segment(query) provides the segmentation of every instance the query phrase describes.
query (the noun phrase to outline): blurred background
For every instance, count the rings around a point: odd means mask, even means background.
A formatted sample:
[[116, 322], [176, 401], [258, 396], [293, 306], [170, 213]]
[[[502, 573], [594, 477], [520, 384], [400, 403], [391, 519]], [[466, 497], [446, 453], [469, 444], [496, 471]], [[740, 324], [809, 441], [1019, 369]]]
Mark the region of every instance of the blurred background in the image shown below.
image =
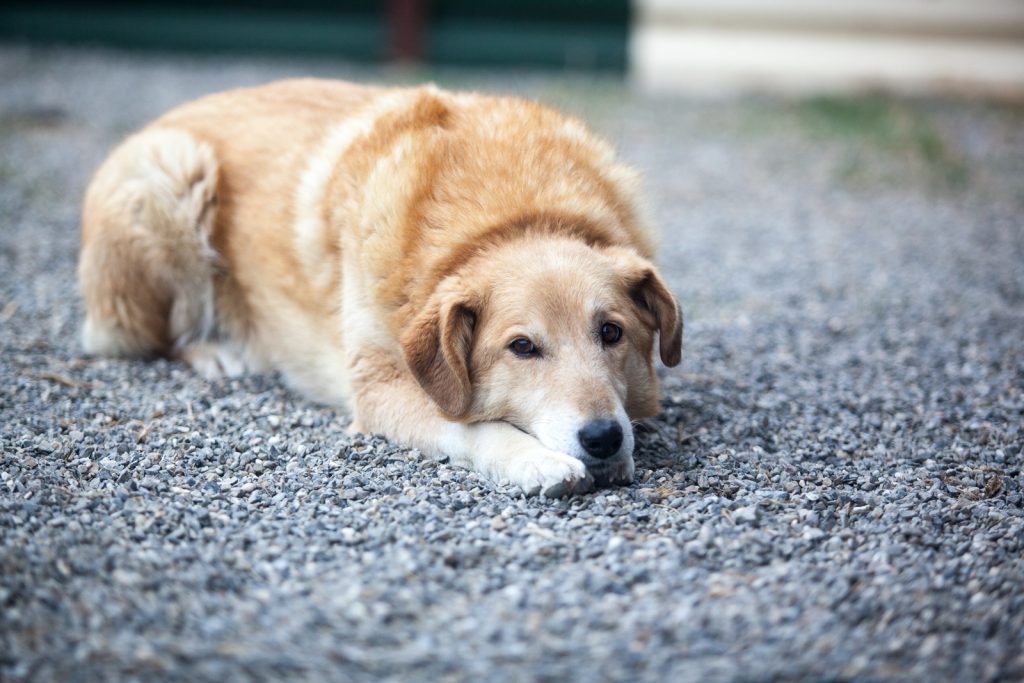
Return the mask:
[[0, 10], [0, 40], [142, 48], [321, 55], [374, 63], [395, 62], [488, 67], [539, 67], [577, 71], [601, 70], [620, 73], [646, 90], [686, 92], [741, 92], [846, 93], [866, 90], [908, 93], [963, 93], [1019, 99], [1024, 91], [1024, 0], [518, 0], [514, 2], [484, 2], [469, 0], [186, 0], [142, 3], [119, 0], [68, 2], [37, 0], [30, 2], [5, 2]]

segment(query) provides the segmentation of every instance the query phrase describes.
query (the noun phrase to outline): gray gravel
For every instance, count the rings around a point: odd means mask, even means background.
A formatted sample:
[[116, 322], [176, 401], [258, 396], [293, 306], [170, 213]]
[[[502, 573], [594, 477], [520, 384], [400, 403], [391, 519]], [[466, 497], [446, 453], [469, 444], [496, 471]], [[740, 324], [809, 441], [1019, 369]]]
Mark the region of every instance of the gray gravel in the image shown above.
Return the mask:
[[[704, 101], [639, 96], [606, 79], [507, 73], [385, 71], [320, 62], [123, 54], [0, 46], [0, 678], [12, 681], [201, 680], [696, 681], [737, 680], [1007, 680], [1024, 678], [1024, 517], [1021, 426], [1024, 415], [1024, 116], [1020, 108], [955, 101], [739, 99]], [[647, 172], [654, 216], [662, 228], [664, 269], [689, 314], [684, 364], [665, 375], [664, 415], [640, 426], [635, 484], [567, 500], [524, 499], [460, 469], [374, 437], [345, 437], [345, 414], [308, 403], [266, 376], [207, 384], [177, 364], [83, 359], [75, 343], [82, 313], [74, 285], [79, 200], [89, 173], [119, 137], [177, 102], [217, 89], [303, 73], [404, 83], [432, 77], [446, 85], [525, 93], [582, 113]]]

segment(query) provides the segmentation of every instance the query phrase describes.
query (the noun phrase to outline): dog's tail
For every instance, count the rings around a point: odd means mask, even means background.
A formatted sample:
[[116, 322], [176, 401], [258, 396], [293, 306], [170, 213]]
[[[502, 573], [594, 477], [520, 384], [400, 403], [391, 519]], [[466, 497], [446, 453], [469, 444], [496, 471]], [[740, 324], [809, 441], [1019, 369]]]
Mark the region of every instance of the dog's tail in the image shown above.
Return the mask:
[[212, 148], [184, 131], [173, 129], [149, 129], [128, 139], [109, 156], [90, 184], [84, 202], [79, 279], [86, 310], [82, 341], [87, 353], [103, 355], [171, 355], [183, 345], [209, 337], [215, 325], [213, 277], [218, 257], [209, 244], [215, 222], [218, 167]]

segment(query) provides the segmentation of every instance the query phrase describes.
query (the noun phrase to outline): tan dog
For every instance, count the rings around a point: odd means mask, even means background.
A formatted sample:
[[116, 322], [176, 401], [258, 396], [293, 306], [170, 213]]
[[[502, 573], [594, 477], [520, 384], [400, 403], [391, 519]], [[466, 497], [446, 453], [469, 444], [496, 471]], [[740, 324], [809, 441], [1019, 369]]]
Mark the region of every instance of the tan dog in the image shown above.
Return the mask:
[[296, 389], [321, 401], [350, 404], [353, 431], [377, 432], [428, 452], [441, 452], [497, 481], [511, 481], [527, 492], [560, 495], [603, 483], [630, 483], [634, 471], [631, 420], [658, 413], [659, 394], [651, 357], [656, 332], [663, 362], [675, 366], [681, 358], [682, 317], [679, 306], [649, 260], [652, 249], [637, 207], [637, 177], [579, 122], [527, 101], [445, 92], [435, 88], [381, 89], [302, 79], [209, 96], [172, 111], [118, 147], [97, 172], [85, 198], [80, 278], [87, 311], [83, 343], [90, 354], [179, 356], [206, 376], [275, 369]]

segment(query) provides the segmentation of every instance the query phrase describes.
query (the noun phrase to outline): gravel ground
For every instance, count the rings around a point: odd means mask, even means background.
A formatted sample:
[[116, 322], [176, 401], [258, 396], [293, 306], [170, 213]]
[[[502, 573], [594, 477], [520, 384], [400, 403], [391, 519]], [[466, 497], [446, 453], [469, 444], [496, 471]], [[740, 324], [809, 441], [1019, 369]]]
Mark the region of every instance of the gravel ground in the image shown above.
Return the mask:
[[[601, 78], [505, 73], [386, 71], [321, 62], [148, 55], [0, 46], [0, 678], [7, 680], [442, 680], [446, 681], [1007, 680], [1024, 678], [1024, 484], [1021, 430], [1024, 396], [1024, 109], [959, 101], [737, 99], [701, 101], [643, 96]], [[403, 83], [432, 77], [445, 85], [524, 93], [584, 114], [647, 174], [653, 213], [663, 232], [662, 264], [688, 315], [685, 363], [664, 375], [664, 414], [639, 426], [636, 482], [568, 500], [525, 499], [463, 470], [374, 437], [345, 437], [346, 415], [288, 393], [270, 376], [207, 384], [179, 365], [85, 359], [76, 344], [81, 312], [74, 281], [80, 196], [90, 172], [117, 138], [174, 104], [213, 90], [302, 73]]]

